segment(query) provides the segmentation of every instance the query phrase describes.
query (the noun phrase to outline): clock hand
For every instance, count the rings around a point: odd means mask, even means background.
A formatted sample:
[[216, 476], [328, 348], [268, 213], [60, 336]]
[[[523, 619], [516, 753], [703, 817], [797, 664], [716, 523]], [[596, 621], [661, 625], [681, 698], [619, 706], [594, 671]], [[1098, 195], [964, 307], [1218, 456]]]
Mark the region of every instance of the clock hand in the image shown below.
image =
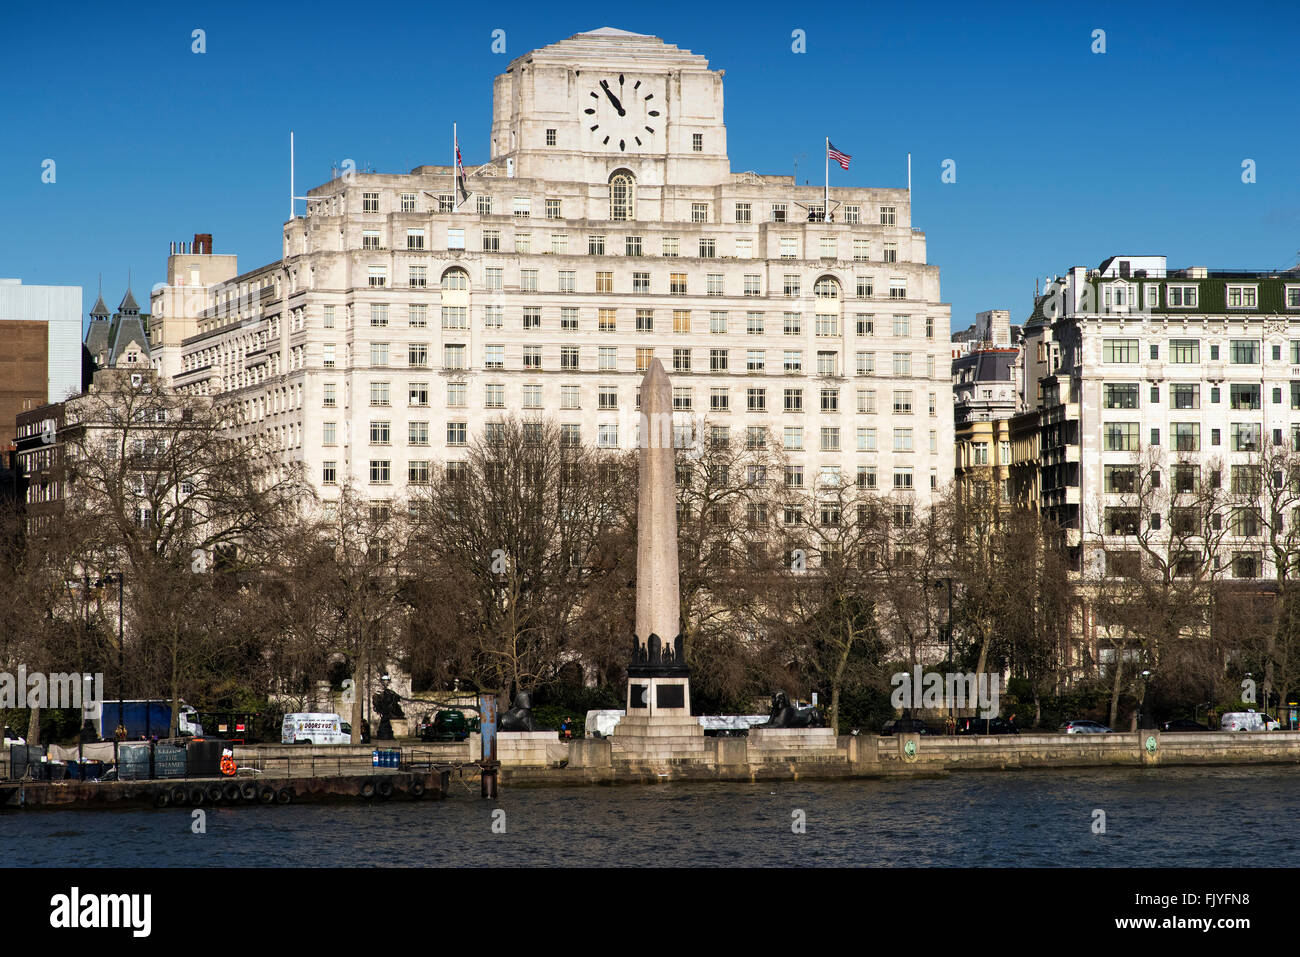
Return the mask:
[[602, 80], [601, 85], [613, 105], [621, 116], [625, 116], [625, 111], [617, 97], [612, 92], [606, 80]]

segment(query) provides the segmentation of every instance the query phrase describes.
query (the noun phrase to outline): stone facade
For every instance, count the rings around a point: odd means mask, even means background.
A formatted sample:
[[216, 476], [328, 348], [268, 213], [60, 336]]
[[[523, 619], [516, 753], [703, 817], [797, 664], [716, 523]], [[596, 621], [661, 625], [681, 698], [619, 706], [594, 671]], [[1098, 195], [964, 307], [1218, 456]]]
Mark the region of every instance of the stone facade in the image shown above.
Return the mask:
[[269, 433], [286, 461], [300, 461], [326, 499], [349, 480], [377, 499], [399, 498], [409, 483], [423, 483], [504, 413], [552, 417], [577, 442], [627, 450], [636, 443], [636, 387], [652, 356], [661, 359], [674, 380], [674, 407], [681, 426], [710, 424], [740, 443], [765, 431], [784, 445], [807, 485], [831, 469], [870, 488], [914, 490], [921, 499], [950, 480], [953, 457], [948, 353], [949, 309], [940, 299], [938, 267], [926, 263], [926, 236], [912, 227], [909, 191], [895, 188], [833, 188], [828, 214], [821, 186], [797, 186], [791, 177], [732, 171], [726, 145], [722, 74], [703, 58], [652, 37], [605, 29], [576, 36], [517, 58], [495, 82], [490, 160], [468, 172], [468, 200], [457, 197], [452, 166], [422, 166], [405, 175], [347, 173], [310, 191], [305, 214], [285, 224], [282, 260], [208, 287], [208, 306], [180, 341], [160, 327], [158, 362], [181, 389], [221, 395], [239, 407], [248, 428]]
[[[1112, 257], [1092, 271], [1078, 266], [1052, 281], [1024, 330], [1028, 411], [1014, 420], [1012, 482], [1016, 493], [1065, 527], [1085, 572], [1101, 572], [1107, 563], [1135, 550], [1139, 533], [1148, 541], [1195, 541], [1213, 552], [1216, 576], [1251, 580], [1274, 577], [1266, 540], [1267, 523], [1294, 520], [1268, 504], [1266, 488], [1253, 503], [1248, 489], [1251, 471], [1266, 471], [1300, 445], [1300, 269], [1283, 272], [1214, 271], [1201, 267], [1169, 269], [1164, 256]], [[1203, 492], [1222, 487], [1198, 535], [1180, 528], [1175, 511], [1193, 503], [1204, 512]]]

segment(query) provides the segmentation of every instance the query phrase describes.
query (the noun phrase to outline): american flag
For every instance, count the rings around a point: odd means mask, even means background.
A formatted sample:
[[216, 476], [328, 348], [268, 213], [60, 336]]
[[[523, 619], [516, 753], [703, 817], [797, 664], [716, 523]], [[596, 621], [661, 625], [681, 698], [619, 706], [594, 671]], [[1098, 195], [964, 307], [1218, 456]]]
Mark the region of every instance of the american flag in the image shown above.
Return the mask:
[[846, 171], [849, 167], [851, 159], [851, 155], [842, 152], [835, 148], [828, 140], [828, 158], [835, 161]]

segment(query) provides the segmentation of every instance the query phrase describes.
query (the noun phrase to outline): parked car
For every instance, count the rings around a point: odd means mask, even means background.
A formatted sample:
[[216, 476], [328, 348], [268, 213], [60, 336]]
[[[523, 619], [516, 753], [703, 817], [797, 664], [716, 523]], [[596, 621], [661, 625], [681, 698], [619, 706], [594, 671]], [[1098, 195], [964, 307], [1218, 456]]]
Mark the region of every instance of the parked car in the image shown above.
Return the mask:
[[1181, 718], [1165, 722], [1161, 727], [1162, 732], [1208, 732], [1213, 730], [1211, 727], [1188, 718]]
[[986, 735], [1019, 734], [1019, 728], [1007, 719], [1000, 716], [991, 718], [971, 717], [957, 718], [956, 735]]
[[465, 740], [470, 734], [469, 723], [466, 719], [464, 713], [458, 710], [440, 710], [435, 715], [433, 721], [423, 724], [420, 729], [420, 739], [425, 742], [456, 742]]
[[1059, 730], [1066, 734], [1089, 734], [1112, 733], [1112, 729], [1097, 722], [1086, 720], [1070, 720], [1063, 724]]
[[1280, 722], [1265, 713], [1252, 711], [1224, 713], [1220, 720], [1220, 726], [1223, 731], [1269, 731], [1281, 729]]
[[921, 735], [926, 735], [932, 733], [923, 721], [916, 718], [905, 717], [887, 721], [881, 731], [881, 736], [891, 736], [897, 734], [915, 733]]

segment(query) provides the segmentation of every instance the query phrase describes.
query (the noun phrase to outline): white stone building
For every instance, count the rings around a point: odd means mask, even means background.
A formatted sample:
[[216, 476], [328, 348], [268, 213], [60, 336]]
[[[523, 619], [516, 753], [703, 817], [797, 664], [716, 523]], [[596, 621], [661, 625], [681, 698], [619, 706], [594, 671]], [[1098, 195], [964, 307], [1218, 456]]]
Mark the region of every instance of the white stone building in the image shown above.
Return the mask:
[[[1051, 282], [1024, 328], [1028, 411], [1012, 420], [1012, 489], [1066, 528], [1069, 542], [1093, 568], [1136, 548], [1137, 537], [1211, 549], [1215, 572], [1230, 578], [1271, 578], [1274, 571], [1266, 534], [1271, 522], [1287, 536], [1300, 513], [1269, 515], [1267, 490], [1252, 502], [1251, 484], [1275, 467], [1268, 458], [1300, 447], [1300, 271], [1213, 271], [1201, 266], [1168, 270], [1164, 256], [1114, 256], [1092, 270], [1077, 266]], [[1224, 490], [1209, 514], [1185, 514], [1193, 504], [1205, 512], [1205, 486]], [[1269, 473], [1265, 483], [1281, 490], [1281, 479]]]
[[704, 420], [740, 443], [767, 429], [784, 446], [807, 487], [831, 470], [870, 489], [914, 489], [922, 500], [953, 476], [953, 432], [948, 305], [940, 301], [938, 266], [927, 264], [925, 235], [912, 227], [909, 190], [894, 188], [832, 188], [828, 213], [821, 186], [798, 187], [791, 177], [731, 171], [723, 119], [723, 75], [703, 58], [649, 36], [604, 28], [520, 56], [495, 81], [490, 161], [467, 165], [469, 199], [458, 201], [452, 166], [421, 166], [407, 174], [346, 174], [309, 191], [305, 213], [284, 225], [284, 259], [232, 278], [193, 255], [177, 268], [206, 291], [206, 306], [187, 319], [174, 289], [156, 289], [152, 306], [155, 363], [182, 389], [226, 396], [239, 405], [251, 427], [269, 431], [288, 461], [301, 461], [324, 495], [349, 480], [379, 499], [399, 498], [405, 484], [425, 482], [504, 413], [553, 418], [573, 441], [609, 448], [635, 447], [637, 384], [652, 355], [661, 358], [673, 379], [674, 403], [683, 422]]

